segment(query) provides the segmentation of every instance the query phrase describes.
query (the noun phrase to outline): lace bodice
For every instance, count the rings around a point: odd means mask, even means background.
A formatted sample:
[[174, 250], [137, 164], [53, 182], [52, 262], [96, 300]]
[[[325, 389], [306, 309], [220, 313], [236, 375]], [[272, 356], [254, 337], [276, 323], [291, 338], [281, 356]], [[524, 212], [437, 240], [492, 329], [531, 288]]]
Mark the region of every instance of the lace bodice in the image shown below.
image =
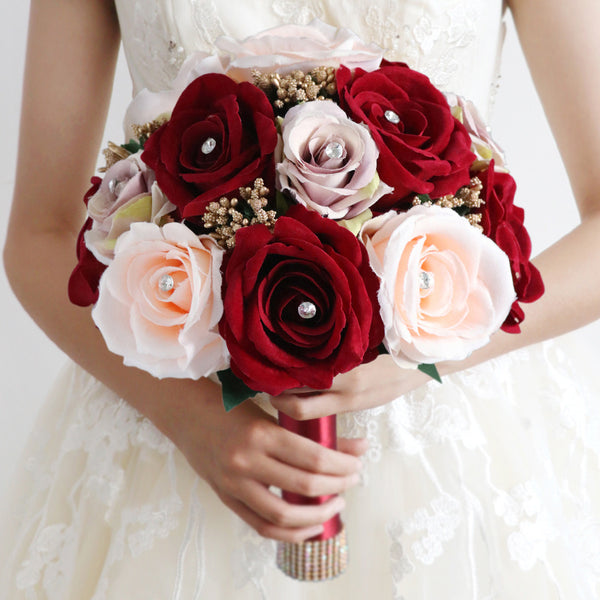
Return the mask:
[[135, 91], [145, 87], [154, 90], [167, 88], [185, 57], [194, 50], [216, 52], [215, 41], [221, 35], [242, 39], [264, 29], [286, 23], [306, 24], [316, 17], [334, 26], [350, 28], [364, 40], [384, 47], [388, 59], [404, 61], [429, 76], [435, 85], [445, 91], [451, 91], [471, 99], [488, 118], [496, 84], [499, 58], [504, 32], [503, 20], [504, 0], [231, 0], [227, 2], [220, 0], [116, 0], [123, 40]]

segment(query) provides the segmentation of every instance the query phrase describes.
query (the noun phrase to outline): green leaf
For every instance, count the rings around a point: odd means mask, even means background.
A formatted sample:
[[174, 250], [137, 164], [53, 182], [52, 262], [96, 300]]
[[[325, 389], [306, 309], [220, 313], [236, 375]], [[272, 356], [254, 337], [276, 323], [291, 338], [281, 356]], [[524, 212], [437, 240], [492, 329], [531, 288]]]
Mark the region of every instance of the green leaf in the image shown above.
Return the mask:
[[464, 123], [464, 116], [462, 108], [457, 105], [451, 108], [452, 115], [459, 121], [459, 122]]
[[361, 193], [361, 196], [367, 198], [371, 198], [377, 190], [381, 182], [380, 177], [376, 171], [375, 174], [369, 184], [358, 191]]
[[385, 354], [389, 354], [389, 352], [384, 344], [385, 343], [381, 343], [378, 348], [378, 354], [380, 355]]
[[431, 203], [432, 201], [431, 197], [427, 194], [417, 194], [417, 198], [419, 199], [421, 203], [425, 204], [426, 203]]
[[456, 206], [458, 207], [453, 207], [453, 210], [458, 214], [463, 217], [470, 213], [470, 208], [466, 206]]
[[222, 386], [222, 391], [223, 403], [226, 410], [228, 412], [240, 404], [245, 400], [254, 397], [258, 392], [248, 387], [240, 379], [236, 377], [230, 369], [226, 369], [217, 373]]
[[276, 191], [276, 210], [277, 216], [284, 216], [291, 205], [291, 203], [287, 197], [280, 191]]
[[152, 195], [143, 195], [134, 202], [126, 205], [115, 212], [113, 218], [113, 223], [122, 220], [127, 223], [138, 222], [150, 222], [152, 217]]
[[433, 379], [442, 384], [442, 380], [440, 375], [435, 364], [425, 364], [423, 363], [418, 366], [418, 369]]
[[143, 144], [138, 141], [134, 139], [130, 139], [126, 144], [122, 144], [121, 146], [132, 154], [136, 154], [139, 150], [143, 149]]
[[373, 217], [373, 213], [369, 208], [358, 215], [351, 219], [347, 220], [341, 220], [337, 221], [338, 225], [344, 227], [353, 233], [353, 235], [358, 236], [363, 225], [366, 222]]

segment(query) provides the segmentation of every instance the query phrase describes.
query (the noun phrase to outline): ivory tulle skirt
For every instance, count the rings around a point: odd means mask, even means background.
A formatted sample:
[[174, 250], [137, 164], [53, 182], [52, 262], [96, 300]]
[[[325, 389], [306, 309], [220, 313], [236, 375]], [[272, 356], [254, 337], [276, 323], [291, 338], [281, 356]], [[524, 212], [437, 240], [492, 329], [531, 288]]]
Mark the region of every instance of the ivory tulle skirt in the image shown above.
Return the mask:
[[496, 600], [597, 599], [600, 595], [600, 394], [574, 372], [559, 344], [548, 344], [515, 353], [429, 385], [378, 409], [339, 416], [340, 434], [367, 437], [370, 443], [362, 484], [349, 492], [343, 517], [349, 538], [350, 564], [345, 575], [326, 583], [299, 583], [284, 576], [275, 567], [275, 543], [260, 538], [222, 505], [211, 489], [195, 475], [177, 449], [137, 412], [76, 366], [67, 364], [51, 392], [17, 470], [0, 536], [0, 599], [102, 600], [293, 599]]

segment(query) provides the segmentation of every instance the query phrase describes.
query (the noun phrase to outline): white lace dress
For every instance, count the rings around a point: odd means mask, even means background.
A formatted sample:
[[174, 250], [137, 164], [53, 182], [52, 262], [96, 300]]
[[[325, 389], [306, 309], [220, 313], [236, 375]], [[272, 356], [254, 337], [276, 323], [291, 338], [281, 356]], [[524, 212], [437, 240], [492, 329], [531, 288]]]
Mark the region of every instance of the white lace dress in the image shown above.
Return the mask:
[[[600, 422], [598, 397], [585, 390], [560, 347], [548, 344], [515, 353], [446, 379], [442, 386], [432, 383], [384, 407], [340, 417], [341, 434], [369, 438], [363, 483], [347, 494], [346, 524], [351, 552], [348, 573], [326, 584], [299, 583], [283, 576], [274, 566], [275, 545], [254, 533], [222, 505], [207, 485], [196, 477], [175, 447], [133, 409], [76, 366], [68, 366], [56, 383], [25, 453], [6, 519], [0, 530], [0, 598], [8, 600], [61, 600], [332, 599], [343, 598], [385, 600], [594, 600], [600, 596]], [[214, 40], [223, 33], [238, 38], [284, 22], [306, 23], [316, 17], [337, 26], [348, 26], [363, 38], [388, 48], [387, 58], [403, 60], [429, 75], [437, 86], [472, 98], [485, 113], [493, 97], [502, 35], [502, 0], [120, 0], [116, 2], [135, 90], [166, 88], [186, 55], [194, 50], [214, 50]]]

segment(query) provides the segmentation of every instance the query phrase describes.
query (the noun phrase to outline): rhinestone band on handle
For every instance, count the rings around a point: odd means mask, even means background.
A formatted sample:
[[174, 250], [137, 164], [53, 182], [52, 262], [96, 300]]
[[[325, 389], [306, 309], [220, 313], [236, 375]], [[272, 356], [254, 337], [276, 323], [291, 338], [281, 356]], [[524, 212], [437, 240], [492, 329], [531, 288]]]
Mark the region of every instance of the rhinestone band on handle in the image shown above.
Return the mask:
[[346, 538], [345, 529], [343, 528], [336, 536], [325, 540], [310, 540], [300, 543], [279, 542], [277, 552], [277, 567], [287, 575], [301, 581], [322, 581], [334, 578], [342, 574], [346, 570], [348, 559], [348, 548]]

